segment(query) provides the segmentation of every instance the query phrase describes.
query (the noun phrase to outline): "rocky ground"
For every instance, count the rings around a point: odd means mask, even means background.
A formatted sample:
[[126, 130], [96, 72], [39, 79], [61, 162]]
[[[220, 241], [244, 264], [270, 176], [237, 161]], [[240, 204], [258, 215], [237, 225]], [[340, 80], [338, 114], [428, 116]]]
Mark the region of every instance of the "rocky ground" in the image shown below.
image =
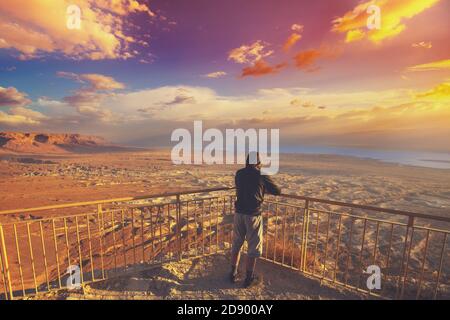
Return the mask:
[[332, 286], [313, 278], [302, 275], [297, 272], [266, 261], [259, 261], [258, 272], [263, 279], [261, 283], [252, 288], [246, 289], [242, 287], [242, 281], [236, 284], [231, 284], [227, 277], [229, 270], [229, 256], [220, 254], [210, 256], [169, 263], [143, 271], [129, 273], [125, 276], [86, 285], [83, 290], [71, 292], [67, 290], [40, 295], [33, 298], [42, 299], [229, 299], [233, 300], [256, 299], [299, 299], [303, 300], [338, 299], [362, 299], [368, 295], [359, 294], [344, 288]]

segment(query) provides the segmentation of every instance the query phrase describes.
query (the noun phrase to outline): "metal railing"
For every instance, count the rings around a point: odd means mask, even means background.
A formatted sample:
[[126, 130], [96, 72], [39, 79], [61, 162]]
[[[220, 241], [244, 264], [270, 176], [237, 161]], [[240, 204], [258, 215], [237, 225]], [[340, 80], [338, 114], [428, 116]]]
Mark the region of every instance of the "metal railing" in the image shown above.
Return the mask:
[[[450, 299], [450, 270], [448, 245], [450, 228], [450, 216], [444, 217], [342, 202], [291, 195], [283, 195], [266, 201], [263, 215], [265, 219], [265, 250], [263, 258], [325, 281], [349, 288], [370, 296], [393, 299]], [[367, 269], [371, 265], [380, 270], [381, 289], [371, 288], [367, 281], [373, 271]]]
[[[79, 279], [82, 284], [118, 276], [129, 270], [166, 262], [208, 255], [230, 250], [235, 197], [231, 187], [208, 189], [60, 205], [18, 210], [0, 211], [0, 259], [0, 299], [13, 299], [68, 287], [74, 266], [79, 272]], [[292, 195], [282, 195], [275, 197], [268, 197], [264, 205], [264, 244], [263, 259], [279, 264], [310, 276], [372, 296], [387, 298], [450, 299], [450, 270], [448, 249], [450, 218]], [[381, 289], [370, 289], [365, 285], [369, 274], [364, 273], [369, 265], [379, 266], [381, 273]]]

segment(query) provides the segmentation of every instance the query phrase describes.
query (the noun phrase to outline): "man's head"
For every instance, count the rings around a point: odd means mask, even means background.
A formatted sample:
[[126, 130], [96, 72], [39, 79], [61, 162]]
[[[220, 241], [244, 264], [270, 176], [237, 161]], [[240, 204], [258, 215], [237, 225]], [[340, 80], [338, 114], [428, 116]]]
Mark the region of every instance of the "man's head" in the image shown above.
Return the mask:
[[246, 161], [246, 167], [255, 167], [253, 168], [261, 169], [261, 163], [259, 153], [255, 151], [251, 151], [248, 155]]

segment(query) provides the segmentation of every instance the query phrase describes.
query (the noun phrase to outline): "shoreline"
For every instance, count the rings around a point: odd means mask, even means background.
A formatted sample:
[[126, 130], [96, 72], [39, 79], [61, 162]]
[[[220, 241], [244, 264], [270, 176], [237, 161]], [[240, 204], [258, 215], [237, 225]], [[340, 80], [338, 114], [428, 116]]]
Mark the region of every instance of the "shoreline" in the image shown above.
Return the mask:
[[[445, 167], [407, 163], [397, 160], [381, 159], [368, 156], [346, 154], [319, 152], [306, 152], [284, 151], [279, 153], [280, 157], [287, 156], [321, 157], [330, 158], [335, 157], [342, 160], [373, 161], [379, 164], [393, 165], [394, 166], [428, 169], [450, 171], [450, 160], [432, 159], [422, 158], [424, 159], [414, 159], [414, 160], [426, 163], [434, 163], [443, 164]], [[29, 158], [42, 159], [65, 160], [77, 158], [82, 158], [92, 156], [123, 154], [140, 154], [160, 152], [163, 153], [170, 152], [170, 148], [151, 148], [147, 149], [111, 152], [81, 153], [53, 154], [53, 153], [46, 154], [42, 153], [0, 153], [0, 161], [4, 160], [7, 161], [12, 159]], [[203, 166], [207, 164], [203, 163], [198, 165], [194, 164], [187, 164], [187, 166]], [[450, 156], [450, 153], [441, 153]], [[234, 166], [226, 164], [222, 164], [228, 166]]]

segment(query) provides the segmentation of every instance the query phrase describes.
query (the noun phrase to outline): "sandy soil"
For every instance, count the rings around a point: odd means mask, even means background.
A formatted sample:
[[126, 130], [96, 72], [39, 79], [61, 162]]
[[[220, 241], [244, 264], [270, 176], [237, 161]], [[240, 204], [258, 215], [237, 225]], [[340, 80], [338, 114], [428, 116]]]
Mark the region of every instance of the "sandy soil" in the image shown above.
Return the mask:
[[[27, 164], [11, 161], [9, 155], [0, 162], [0, 206], [2, 210], [119, 197], [158, 193], [168, 190], [190, 189], [232, 185], [234, 173], [240, 166], [234, 165], [208, 166], [172, 165], [168, 151], [150, 151], [152, 152], [57, 156], [29, 156], [33, 158], [53, 161], [58, 164]], [[274, 178], [282, 186], [284, 192], [329, 199], [435, 214], [449, 215], [450, 205], [450, 170], [436, 169], [391, 164], [378, 161], [327, 155], [291, 155], [281, 155], [280, 173]], [[86, 168], [69, 168], [73, 166], [85, 166]]]

